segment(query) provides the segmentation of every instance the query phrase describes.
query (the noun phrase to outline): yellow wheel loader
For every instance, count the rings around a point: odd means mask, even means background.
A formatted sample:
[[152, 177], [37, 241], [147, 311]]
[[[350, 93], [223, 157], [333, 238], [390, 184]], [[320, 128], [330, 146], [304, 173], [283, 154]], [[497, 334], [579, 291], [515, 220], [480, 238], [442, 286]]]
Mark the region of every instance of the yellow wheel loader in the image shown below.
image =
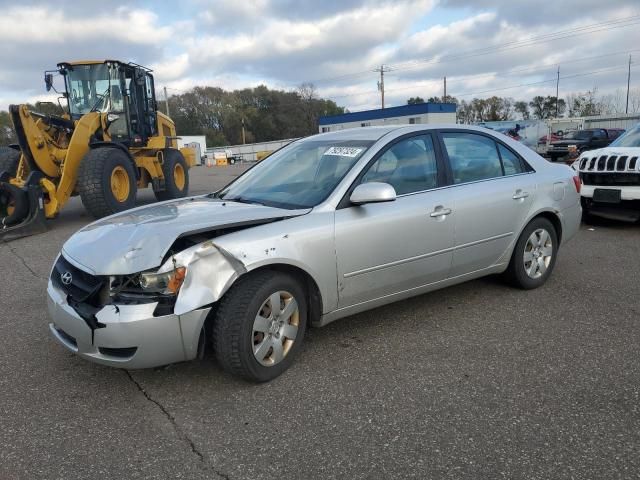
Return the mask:
[[47, 91], [52, 90], [54, 72], [63, 76], [65, 88], [61, 94], [67, 101], [67, 113], [60, 116], [46, 115], [31, 111], [24, 105], [11, 105], [9, 109], [18, 144], [0, 148], [0, 239], [8, 240], [46, 230], [46, 219], [55, 217], [72, 196], [79, 195], [84, 206], [92, 216], [98, 218], [132, 208], [135, 204], [137, 189], [151, 186], [158, 201], [187, 196], [189, 187], [189, 168], [195, 164], [195, 150], [188, 148], [178, 149], [175, 125], [169, 117], [157, 111], [153, 76], [151, 70], [136, 64], [108, 60], [59, 63], [55, 71], [44, 72]]

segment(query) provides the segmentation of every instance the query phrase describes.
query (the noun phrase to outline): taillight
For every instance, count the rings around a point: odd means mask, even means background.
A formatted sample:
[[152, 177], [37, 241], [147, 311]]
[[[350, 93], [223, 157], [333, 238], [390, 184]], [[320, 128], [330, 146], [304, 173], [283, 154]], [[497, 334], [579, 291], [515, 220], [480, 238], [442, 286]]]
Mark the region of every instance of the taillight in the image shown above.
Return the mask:
[[573, 180], [575, 188], [578, 194], [580, 194], [581, 188], [581, 181], [579, 176], [573, 176]]

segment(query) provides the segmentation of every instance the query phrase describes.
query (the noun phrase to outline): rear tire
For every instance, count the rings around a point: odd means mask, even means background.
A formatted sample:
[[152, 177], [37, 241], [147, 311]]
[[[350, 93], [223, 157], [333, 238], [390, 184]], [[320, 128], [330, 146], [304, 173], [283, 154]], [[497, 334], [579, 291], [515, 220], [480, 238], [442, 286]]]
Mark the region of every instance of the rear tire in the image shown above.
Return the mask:
[[83, 159], [79, 169], [77, 186], [83, 204], [89, 213], [95, 218], [99, 218], [120, 212], [135, 207], [137, 188], [135, 169], [132, 162], [128, 155], [118, 148], [103, 147], [90, 150]]
[[[307, 323], [307, 305], [306, 294], [299, 281], [288, 275], [273, 271], [264, 271], [249, 274], [239, 279], [224, 296], [220, 302], [214, 322], [213, 333], [213, 345], [218, 362], [226, 372], [233, 374], [254, 382], [266, 382], [278, 376], [288, 369], [301, 347]], [[272, 299], [278, 302], [275, 307]]]
[[180, 151], [173, 149], [164, 150], [164, 161], [162, 166], [165, 182], [165, 186], [164, 190], [154, 191], [155, 196], [158, 201], [162, 201], [186, 197], [189, 190], [189, 168], [185, 159]]
[[525, 228], [521, 234], [515, 246], [509, 266], [505, 274], [508, 281], [514, 286], [524, 289], [533, 289], [542, 286], [552, 273], [556, 260], [558, 248], [558, 239], [556, 230], [552, 223], [545, 218], [539, 217], [532, 220]]
[[7, 147], [0, 147], [0, 172], [7, 171], [11, 177], [15, 177], [17, 173], [18, 166], [20, 161], [21, 153], [13, 148]]

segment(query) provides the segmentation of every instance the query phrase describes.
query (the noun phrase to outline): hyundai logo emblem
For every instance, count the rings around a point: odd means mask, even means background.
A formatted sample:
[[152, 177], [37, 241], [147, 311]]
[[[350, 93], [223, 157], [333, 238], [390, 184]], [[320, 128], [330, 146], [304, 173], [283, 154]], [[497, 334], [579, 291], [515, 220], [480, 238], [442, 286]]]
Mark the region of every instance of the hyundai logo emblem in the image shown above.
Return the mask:
[[61, 282], [65, 285], [70, 285], [72, 282], [72, 275], [70, 272], [66, 271], [60, 275]]

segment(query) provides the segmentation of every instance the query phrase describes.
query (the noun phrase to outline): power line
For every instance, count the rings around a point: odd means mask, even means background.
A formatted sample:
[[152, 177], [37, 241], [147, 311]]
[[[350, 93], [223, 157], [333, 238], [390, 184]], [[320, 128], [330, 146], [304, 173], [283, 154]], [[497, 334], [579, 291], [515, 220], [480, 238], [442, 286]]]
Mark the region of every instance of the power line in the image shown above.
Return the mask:
[[378, 89], [381, 93], [381, 108], [384, 109], [385, 107], [385, 95], [384, 78], [384, 74], [387, 72], [391, 71], [390, 69], [383, 64], [378, 68], [373, 71], [381, 73], [380, 74], [380, 80], [378, 83]]
[[[435, 59], [425, 60], [415, 60], [399, 63], [385, 71], [397, 70], [401, 71], [419, 68], [425, 65], [444, 63], [456, 60], [478, 56], [486, 55], [491, 53], [529, 46], [539, 43], [582, 35], [640, 24], [640, 15], [634, 15], [625, 18], [621, 18], [579, 27], [549, 33], [518, 41], [507, 42], [501, 45], [468, 51]], [[370, 75], [372, 70], [367, 70], [330, 77], [327, 77], [310, 82], [314, 84], [366, 75]], [[615, 55], [623, 52], [613, 52], [615, 53], [594, 56], [581, 59], [562, 62], [564, 64]], [[335, 95], [330, 98], [345, 98], [373, 93], [368, 91], [341, 95]], [[478, 78], [496, 75], [492, 73], [467, 76], [463, 78]], [[539, 67], [530, 67], [522, 70], [511, 71], [510, 74], [528, 71]], [[186, 93], [185, 91], [174, 88], [166, 87], [170, 90]], [[623, 53], [627, 54], [633, 52], [640, 51], [640, 49], [634, 49]], [[415, 86], [400, 88], [405, 89], [415, 88]], [[386, 89], [386, 91], [394, 91], [400, 89]], [[380, 72], [379, 68], [372, 71]], [[292, 84], [289, 88], [296, 88]], [[449, 82], [456, 83], [455, 79]]]
[[[473, 95], [477, 95], [499, 91], [538, 85], [557, 81], [557, 78], [552, 78], [546, 80], [509, 86], [474, 92], [462, 93], [454, 95], [456, 97], [460, 97]], [[626, 68], [626, 65], [611, 67], [589, 72], [570, 75], [559, 77], [560, 80], [582, 77], [599, 74], [608, 71], [620, 70], [621, 69]]]
[[[419, 68], [423, 65], [442, 63], [460, 59], [486, 55], [499, 51], [511, 50], [541, 43], [593, 33], [631, 26], [640, 23], [640, 15], [634, 15], [629, 17], [621, 18], [570, 29], [562, 30], [522, 40], [509, 42], [494, 46], [485, 48], [472, 50], [442, 57], [438, 59], [431, 59], [413, 60], [391, 65], [392, 70], [405, 70]], [[306, 82], [315, 84], [355, 77], [370, 74], [371, 70], [354, 72], [336, 76], [328, 77]]]
[[[548, 70], [555, 66], [576, 63], [597, 58], [609, 57], [621, 54], [629, 54], [632, 52], [640, 51], [640, 49], [634, 49], [624, 52], [613, 52], [595, 56], [585, 57], [564, 62], [559, 64], [541, 65], [534, 66], [521, 69], [470, 75], [466, 75], [458, 77], [448, 77], [447, 80], [448, 85], [464, 82], [470, 79], [501, 76], [499, 77], [511, 76], [516, 74], [525, 72], [536, 73], [540, 73]], [[424, 82], [417, 82], [409, 86], [386, 89], [386, 93], [391, 92], [414, 89], [418, 87], [430, 85], [440, 81], [434, 78]], [[345, 98], [366, 95], [376, 93], [376, 91], [370, 90], [338, 95], [332, 95], [331, 98]], [[618, 68], [616, 65], [612, 68]], [[571, 78], [569, 77], [560, 77], [563, 78]]]
[[522, 40], [509, 42], [494, 46], [471, 50], [457, 54], [449, 55], [436, 59], [431, 59], [413, 60], [392, 65], [393, 70], [404, 70], [418, 67], [411, 67], [403, 68], [402, 65], [407, 65], [443, 63], [449, 61], [490, 54], [499, 51], [510, 50], [561, 39], [569, 38], [577, 36], [631, 26], [640, 23], [640, 15], [635, 15], [622, 19], [618, 19], [585, 26], [550, 33]]
[[[541, 85], [558, 81], [557, 77], [552, 78], [539, 81], [524, 83], [497, 88], [479, 91], [462, 93], [450, 95], [452, 97], [457, 97], [472, 96], [517, 88]], [[560, 80], [564, 80], [600, 74], [605, 72], [626, 69], [627, 65], [625, 64], [588, 72], [574, 74], [559, 77]], [[393, 89], [388, 89], [387, 92], [398, 90], [405, 90], [412, 87]], [[368, 104], [364, 103], [357, 106]]]

